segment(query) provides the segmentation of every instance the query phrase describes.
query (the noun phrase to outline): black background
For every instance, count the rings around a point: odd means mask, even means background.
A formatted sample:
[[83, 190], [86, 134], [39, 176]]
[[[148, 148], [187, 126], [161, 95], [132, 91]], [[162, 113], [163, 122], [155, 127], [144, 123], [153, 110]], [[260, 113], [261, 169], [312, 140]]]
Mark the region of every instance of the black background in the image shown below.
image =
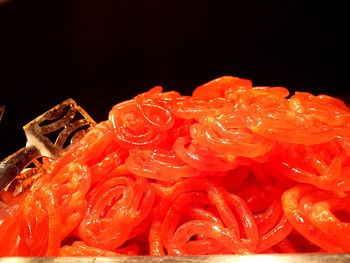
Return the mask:
[[107, 119], [108, 112], [113, 105], [157, 85], [162, 85], [165, 90], [177, 90], [184, 94], [190, 94], [195, 87], [219, 76], [228, 75], [251, 79], [255, 85], [284, 86], [293, 91], [308, 91], [315, 94], [324, 93], [346, 99], [349, 95], [347, 79], [349, 66], [349, 44], [346, 39], [348, 32], [345, 1], [311, 1], [305, 0], [283, 1], [244, 0], [218, 1], [203, 0], [199, 1], [185, 0], [168, 1], [164, 0], [105, 0], [37, 1], [33, 0], [19, 1], [13, 0], [0, 6], [0, 105], [6, 105], [6, 111], [0, 126], [0, 158], [4, 157], [25, 144], [25, 137], [22, 129], [23, 125], [53, 106], [70, 97], [74, 99], [98, 121]]

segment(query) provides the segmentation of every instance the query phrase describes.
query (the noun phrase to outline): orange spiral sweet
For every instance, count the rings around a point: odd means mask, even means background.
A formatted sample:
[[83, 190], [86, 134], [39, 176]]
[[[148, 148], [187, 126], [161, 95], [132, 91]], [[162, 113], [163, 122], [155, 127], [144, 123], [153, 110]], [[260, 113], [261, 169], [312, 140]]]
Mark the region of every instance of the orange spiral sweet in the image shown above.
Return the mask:
[[57, 160], [44, 159], [44, 172], [32, 185], [29, 190], [16, 197], [9, 192], [0, 193], [0, 256], [94, 256], [149, 255], [160, 256], [226, 254], [350, 252], [350, 111], [343, 101], [329, 96], [298, 92], [292, 94], [284, 87], [253, 86], [250, 80], [225, 76], [202, 85], [195, 89], [192, 96], [183, 96], [174, 91], [165, 92], [158, 86], [131, 99], [114, 105], [109, 112], [109, 118], [93, 127], [82, 139], [71, 146], [63, 157]]

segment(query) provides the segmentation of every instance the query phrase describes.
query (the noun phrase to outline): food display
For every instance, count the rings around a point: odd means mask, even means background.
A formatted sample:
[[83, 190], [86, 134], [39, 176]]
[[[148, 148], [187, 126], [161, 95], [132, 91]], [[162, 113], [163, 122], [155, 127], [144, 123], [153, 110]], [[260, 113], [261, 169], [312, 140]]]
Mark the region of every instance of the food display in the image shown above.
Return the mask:
[[227, 254], [286, 253], [307, 253], [350, 252], [350, 111], [343, 101], [327, 95], [314, 95], [304, 91], [290, 94], [287, 88], [254, 86], [250, 80], [228, 76], [224, 76], [197, 87], [189, 97], [174, 91], [164, 91], [158, 86], [111, 107], [108, 118], [90, 129], [80, 140], [71, 145], [63, 157], [56, 160], [45, 158], [29, 189], [16, 196], [10, 190], [0, 193], [0, 256], [94, 256], [149, 255], [163, 256]]

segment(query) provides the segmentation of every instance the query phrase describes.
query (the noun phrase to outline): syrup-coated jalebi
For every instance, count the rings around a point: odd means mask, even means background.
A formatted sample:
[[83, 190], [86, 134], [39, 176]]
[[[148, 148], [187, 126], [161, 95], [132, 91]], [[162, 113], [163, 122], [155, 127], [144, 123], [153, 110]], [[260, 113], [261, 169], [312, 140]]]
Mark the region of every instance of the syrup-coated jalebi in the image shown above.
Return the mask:
[[254, 87], [251, 81], [229, 76], [213, 80], [195, 89], [192, 96], [183, 96], [176, 92], [163, 92], [159, 86], [111, 108], [109, 119], [96, 125], [59, 160], [44, 159], [42, 174], [27, 191], [15, 197], [9, 192], [0, 193], [0, 256], [76, 256], [171, 255], [232, 254], [276, 253], [350, 252], [350, 110], [341, 100], [325, 95], [315, 96], [306, 92], [297, 92], [291, 96], [284, 87]]

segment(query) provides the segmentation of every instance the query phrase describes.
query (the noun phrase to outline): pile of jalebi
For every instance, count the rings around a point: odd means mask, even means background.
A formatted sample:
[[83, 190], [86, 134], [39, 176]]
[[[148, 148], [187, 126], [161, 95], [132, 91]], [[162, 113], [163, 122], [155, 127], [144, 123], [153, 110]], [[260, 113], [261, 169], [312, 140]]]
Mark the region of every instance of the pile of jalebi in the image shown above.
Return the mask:
[[96, 125], [78, 142], [74, 143], [63, 158], [56, 160], [44, 159], [45, 173], [35, 181], [29, 190], [16, 197], [3, 192], [0, 210], [0, 256], [65, 256], [168, 255], [338, 252], [350, 252], [350, 110], [341, 100], [325, 95], [315, 96], [304, 91], [290, 95], [287, 89], [282, 87], [254, 87], [251, 81], [234, 77], [221, 77], [196, 88], [191, 96], [183, 96], [174, 91], [164, 92], [158, 86], [127, 101], [114, 105], [109, 114], [109, 119]]

